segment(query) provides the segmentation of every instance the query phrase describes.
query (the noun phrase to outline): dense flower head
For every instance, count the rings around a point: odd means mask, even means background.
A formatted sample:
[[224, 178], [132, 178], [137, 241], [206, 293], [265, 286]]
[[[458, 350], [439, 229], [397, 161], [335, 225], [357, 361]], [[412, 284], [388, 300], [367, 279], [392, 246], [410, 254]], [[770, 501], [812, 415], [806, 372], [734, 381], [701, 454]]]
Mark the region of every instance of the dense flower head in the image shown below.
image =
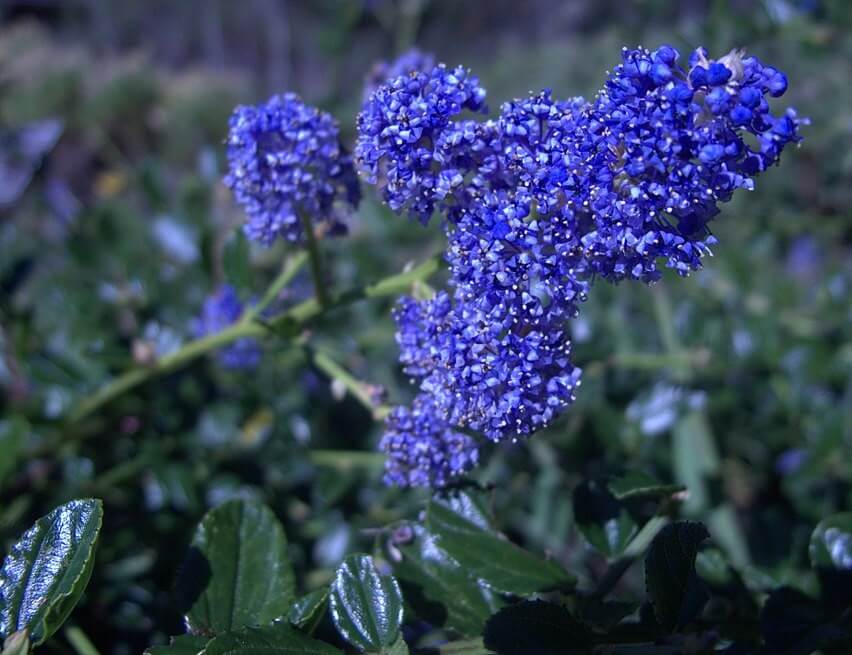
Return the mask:
[[[240, 300], [236, 291], [232, 286], [225, 284], [205, 299], [200, 316], [193, 321], [193, 333], [199, 338], [218, 333], [238, 321], [243, 314], [244, 306]], [[217, 354], [217, 358], [222, 366], [232, 369], [250, 369], [257, 366], [261, 357], [261, 350], [257, 340], [249, 338], [241, 338], [220, 349]]]
[[395, 212], [408, 214], [426, 223], [436, 208], [463, 189], [465, 178], [471, 171], [463, 166], [472, 162], [477, 140], [477, 125], [470, 121], [456, 122], [455, 118], [465, 110], [476, 112], [485, 112], [485, 92], [474, 77], [462, 66], [451, 70], [441, 63], [429, 72], [413, 71], [389, 80], [375, 91], [366, 102], [358, 118], [359, 137], [355, 152], [358, 168], [369, 182], [378, 186], [384, 199]]
[[420, 486], [443, 487], [460, 475], [475, 467], [478, 462], [478, 449], [474, 440], [468, 436], [451, 428], [436, 410], [433, 400], [429, 395], [421, 394], [415, 399], [410, 408], [400, 406], [393, 409], [386, 420], [386, 431], [380, 443], [380, 449], [387, 454], [385, 477], [387, 483], [400, 486]]
[[[553, 422], [573, 401], [582, 373], [572, 362], [568, 326], [596, 279], [655, 281], [660, 263], [684, 275], [697, 268], [716, 240], [707, 226], [737, 189], [753, 189], [755, 176], [777, 162], [785, 146], [798, 142], [801, 121], [792, 108], [775, 115], [768, 100], [783, 94], [788, 82], [781, 72], [737, 51], [713, 61], [702, 48], [695, 51], [683, 67], [678, 50], [666, 45], [657, 50], [627, 49], [593, 101], [555, 99], [549, 90], [503, 104], [498, 118], [482, 122], [456, 119], [463, 108], [479, 110], [484, 93], [460, 68], [453, 74], [440, 65], [429, 74], [414, 71], [385, 83], [374, 92], [359, 118], [360, 141], [355, 155], [362, 173], [379, 188], [391, 208], [427, 221], [436, 209], [444, 213], [450, 288], [422, 301], [403, 297], [394, 312], [402, 367], [418, 388], [417, 411], [429, 411], [436, 426], [476, 431], [495, 441], [529, 435]], [[418, 461], [429, 462], [427, 452], [418, 449]]]
[[715, 241], [707, 225], [719, 212], [719, 205], [730, 200], [735, 189], [753, 189], [755, 175], [777, 162], [785, 146], [799, 141], [798, 129], [801, 122], [791, 108], [779, 115], [772, 114], [766, 96], [780, 96], [788, 86], [782, 73], [736, 51], [718, 60], [708, 59], [705, 49], [699, 49], [690, 57], [688, 70], [679, 65], [680, 53], [668, 45], [653, 51], [642, 49], [623, 49], [622, 63], [615, 68], [588, 112], [575, 137], [584, 181], [569, 200], [571, 208], [590, 219], [590, 228], [583, 237], [591, 271], [613, 281], [628, 278], [650, 281], [658, 279], [657, 260], [683, 274], [700, 267], [701, 258]]
[[390, 62], [384, 61], [377, 62], [373, 67], [365, 80], [362, 102], [367, 102], [372, 94], [383, 84], [398, 77], [420, 72], [428, 73], [434, 69], [436, 62], [434, 55], [430, 53], [425, 53], [416, 48], [411, 48]]
[[249, 238], [268, 246], [280, 237], [291, 242], [300, 242], [304, 236], [301, 216], [307, 217], [313, 225], [331, 232], [345, 231], [344, 217], [360, 200], [360, 192], [351, 157], [340, 145], [338, 123], [328, 114], [306, 104], [294, 93], [273, 96], [265, 103], [255, 106], [238, 106], [230, 119], [227, 146], [229, 173], [224, 179], [247, 214], [246, 233]]
[[550, 423], [574, 398], [574, 390], [579, 385], [580, 371], [570, 362], [570, 345], [563, 321], [545, 317], [535, 323], [516, 324], [505, 304], [478, 303], [465, 300], [457, 293], [452, 299], [445, 291], [428, 300], [402, 299], [395, 313], [404, 371], [418, 380], [420, 389], [432, 397], [434, 410], [452, 425], [475, 430], [496, 441], [530, 434]]

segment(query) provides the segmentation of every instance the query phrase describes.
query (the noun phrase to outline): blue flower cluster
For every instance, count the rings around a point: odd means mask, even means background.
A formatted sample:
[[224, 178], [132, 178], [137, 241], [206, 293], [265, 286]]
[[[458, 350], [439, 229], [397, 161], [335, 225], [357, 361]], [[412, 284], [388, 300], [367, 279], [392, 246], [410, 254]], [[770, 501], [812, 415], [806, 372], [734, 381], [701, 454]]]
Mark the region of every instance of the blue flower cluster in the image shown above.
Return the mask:
[[392, 62], [382, 61], [375, 64], [365, 80], [362, 96], [362, 101], [366, 103], [377, 89], [388, 81], [401, 76], [407, 76], [417, 72], [427, 73], [432, 72], [437, 62], [432, 54], [423, 52], [416, 48], [412, 48], [398, 57]]
[[345, 217], [360, 200], [360, 190], [351, 157], [340, 145], [338, 123], [328, 114], [306, 104], [294, 93], [271, 97], [268, 102], [257, 106], [238, 106], [230, 119], [227, 146], [229, 169], [225, 181], [247, 214], [246, 233], [251, 240], [270, 246], [278, 237], [297, 243], [303, 239], [302, 217], [308, 217], [315, 227], [333, 233], [345, 232]]
[[[243, 313], [244, 307], [235, 290], [232, 286], [225, 284], [205, 300], [200, 316], [193, 321], [193, 332], [198, 338], [218, 333], [239, 320]], [[261, 350], [257, 340], [249, 338], [241, 338], [219, 350], [217, 354], [218, 361], [223, 367], [231, 369], [251, 369], [257, 366], [261, 357]]]
[[395, 407], [387, 417], [387, 429], [379, 447], [388, 454], [385, 476], [385, 481], [389, 484], [401, 486], [444, 486], [460, 475], [475, 467], [478, 462], [478, 449], [474, 440], [461, 432], [452, 430], [435, 406], [433, 398], [426, 394], [421, 394], [414, 401], [410, 409], [406, 407]]
[[412, 71], [387, 81], [370, 96], [358, 117], [359, 138], [355, 154], [359, 170], [369, 182], [378, 186], [384, 199], [393, 210], [410, 214], [426, 224], [437, 206], [447, 203], [458, 192], [464, 190], [467, 174], [471, 166], [477, 131], [473, 122], [458, 122], [453, 119], [464, 111], [485, 112], [485, 92], [479, 85], [478, 80], [462, 67], [449, 69], [441, 63], [429, 72]]
[[[474, 430], [495, 441], [529, 435], [550, 423], [573, 401], [581, 371], [572, 364], [567, 326], [595, 279], [654, 281], [660, 277], [659, 262], [683, 275], [698, 268], [715, 240], [707, 225], [737, 188], [753, 189], [753, 178], [776, 162], [785, 146], [798, 142], [800, 121], [792, 109], [775, 116], [767, 100], [783, 93], [788, 83], [781, 72], [737, 51], [713, 61], [702, 48], [695, 51], [684, 68], [676, 49], [665, 45], [654, 51], [628, 48], [594, 100], [555, 100], [549, 91], [504, 104], [498, 119], [479, 122], [460, 118], [461, 111], [485, 112], [484, 91], [466, 69], [409, 70], [374, 90], [360, 114], [356, 164], [367, 181], [377, 185], [390, 208], [426, 223], [436, 210], [444, 214], [451, 288], [426, 300], [403, 298], [395, 311], [402, 364], [421, 389], [412, 409], [396, 408], [381, 447], [389, 454], [387, 479], [394, 484], [441, 486], [477, 461], [476, 443], [453, 430]], [[456, 465], [447, 467], [447, 452], [454, 452]], [[456, 449], [470, 447], [467, 459]]]

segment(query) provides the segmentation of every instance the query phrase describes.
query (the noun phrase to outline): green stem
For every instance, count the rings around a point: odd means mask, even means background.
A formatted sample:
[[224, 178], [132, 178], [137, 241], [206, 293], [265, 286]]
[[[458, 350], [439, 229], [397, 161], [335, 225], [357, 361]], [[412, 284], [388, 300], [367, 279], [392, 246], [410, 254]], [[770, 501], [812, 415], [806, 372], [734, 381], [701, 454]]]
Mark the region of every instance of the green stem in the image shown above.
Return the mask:
[[278, 296], [282, 290], [286, 287], [299, 271], [305, 263], [308, 257], [306, 252], [300, 252], [285, 261], [284, 266], [279, 274], [269, 287], [260, 302], [250, 308], [247, 313], [251, 319], [260, 315]]
[[314, 283], [315, 295], [321, 306], [326, 307], [329, 303], [329, 297], [322, 265], [321, 255], [315, 233], [309, 217], [304, 212], [300, 212], [300, 218], [305, 236], [307, 249], [310, 260], [311, 271]]
[[80, 402], [70, 413], [67, 420], [69, 424], [78, 423], [116, 398], [147, 381], [178, 369], [199, 357], [242, 338], [264, 338], [276, 333], [287, 333], [287, 328], [300, 328], [332, 308], [345, 306], [366, 298], [378, 298], [398, 295], [410, 288], [413, 283], [427, 279], [440, 268], [441, 256], [435, 256], [408, 271], [387, 277], [371, 285], [346, 291], [332, 298], [327, 306], [322, 306], [317, 298], [307, 300], [265, 322], [245, 314], [243, 319], [220, 332], [191, 341], [176, 351], [161, 358], [151, 366], [129, 370], [114, 379]]
[[390, 408], [374, 401], [369, 392], [368, 385], [355, 377], [333, 359], [326, 351], [316, 351], [313, 355], [313, 361], [316, 366], [331, 379], [339, 381], [372, 415], [377, 420], [383, 419], [390, 410]]
[[357, 469], [378, 470], [384, 466], [385, 458], [384, 454], [377, 452], [351, 451], [340, 450], [311, 450], [308, 454], [310, 461], [316, 465], [334, 469], [341, 472], [346, 472]]
[[66, 637], [73, 648], [77, 655], [100, 655], [98, 650], [83, 631], [83, 630], [76, 626], [67, 626], [64, 631]]

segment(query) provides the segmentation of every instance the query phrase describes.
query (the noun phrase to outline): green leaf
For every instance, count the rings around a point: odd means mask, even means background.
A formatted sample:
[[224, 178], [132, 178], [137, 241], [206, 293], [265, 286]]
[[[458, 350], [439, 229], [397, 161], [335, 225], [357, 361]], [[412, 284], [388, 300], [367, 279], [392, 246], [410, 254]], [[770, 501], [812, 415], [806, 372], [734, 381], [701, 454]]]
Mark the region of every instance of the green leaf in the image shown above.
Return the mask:
[[250, 246], [248, 240], [242, 230], [235, 230], [232, 237], [225, 244], [223, 256], [223, 265], [225, 280], [239, 290], [252, 290], [252, 271], [250, 257]]
[[29, 635], [27, 630], [20, 630], [9, 635], [5, 640], [0, 649], [0, 655], [28, 655], [31, 650]]
[[209, 640], [207, 637], [187, 634], [173, 637], [168, 645], [153, 646], [146, 649], [145, 655], [197, 655], [204, 650]]
[[323, 642], [311, 638], [285, 624], [278, 623], [274, 625], [257, 628], [247, 628], [237, 632], [228, 632], [214, 638], [207, 645], [203, 655], [341, 655], [341, 651]]
[[403, 638], [401, 633], [397, 638], [395, 642], [387, 649], [383, 652], [387, 655], [409, 655], [410, 651], [406, 643]]
[[267, 624], [287, 614], [294, 597], [294, 576], [288, 556], [285, 532], [272, 511], [262, 503], [240, 499], [227, 502], [208, 512], [197, 528], [189, 552], [176, 583], [178, 596], [186, 610], [187, 627], [192, 633], [207, 635], [236, 630], [246, 626]]
[[523, 602], [503, 608], [488, 621], [484, 631], [483, 639], [485, 647], [501, 655], [565, 655], [569, 653], [586, 652], [592, 641], [591, 632], [564, 607], [554, 603], [537, 600]]
[[680, 485], [662, 483], [648, 474], [634, 470], [622, 476], [608, 480], [607, 486], [615, 498], [622, 501], [633, 498], [665, 498], [677, 493], [683, 492], [686, 488]]
[[812, 533], [809, 546], [810, 559], [819, 579], [821, 596], [824, 603], [836, 607], [852, 607], [852, 512], [834, 514], [820, 522]]
[[478, 526], [443, 505], [432, 502], [428, 505], [426, 528], [437, 540], [437, 545], [444, 550], [474, 577], [483, 580], [499, 591], [524, 595], [537, 592], [558, 589], [573, 588], [575, 581], [574, 577], [557, 564], [526, 551], [493, 533]]
[[809, 547], [809, 553], [812, 566], [816, 569], [833, 569], [845, 571], [852, 570], [852, 512], [837, 513], [821, 521], [816, 527], [811, 536]]
[[459, 488], [446, 490], [436, 493], [432, 500], [436, 503], [444, 506], [467, 519], [472, 523], [484, 529], [492, 529], [492, 516], [488, 506], [488, 499], [485, 491], [472, 485]]
[[[435, 625], [448, 628], [464, 636], [480, 635], [488, 617], [503, 605], [502, 599], [485, 584], [470, 576], [466, 570], [437, 545], [435, 537], [419, 525], [405, 526], [397, 530], [387, 548], [398, 553], [397, 557], [391, 557], [396, 575], [399, 579], [407, 602], [417, 610], [419, 618], [426, 618]], [[398, 536], [403, 529], [411, 533]]]
[[18, 463], [19, 458], [19, 454], [24, 444], [27, 433], [27, 424], [23, 419], [14, 418], [0, 421], [0, 455], [0, 489], [6, 479], [15, 469]]
[[573, 511], [578, 528], [592, 547], [608, 558], [612, 558], [621, 555], [637, 531], [638, 527], [625, 508], [604, 485], [593, 481], [584, 481], [575, 488], [573, 495]]
[[291, 624], [308, 633], [312, 633], [322, 619], [326, 612], [328, 604], [329, 593], [329, 588], [325, 588], [316, 590], [309, 593], [296, 600], [290, 609], [288, 616], [288, 620]]
[[701, 522], [679, 521], [663, 527], [651, 544], [645, 560], [645, 577], [647, 592], [651, 602], [657, 622], [668, 631], [674, 631], [687, 624], [701, 611], [709, 596], [704, 584], [695, 571], [695, 562], [699, 545], [711, 536]]
[[0, 570], [0, 634], [7, 635], [27, 628], [33, 647], [41, 644], [61, 626], [77, 603], [90, 578], [93, 566], [95, 549], [103, 515], [101, 500], [86, 499], [72, 501], [56, 509], [36, 522], [11, 549]]
[[393, 645], [399, 635], [403, 614], [402, 595], [397, 581], [391, 576], [380, 576], [370, 556], [356, 554], [346, 558], [338, 568], [331, 586], [330, 602], [331, 616], [339, 632], [348, 642], [362, 650], [370, 652], [379, 652]]

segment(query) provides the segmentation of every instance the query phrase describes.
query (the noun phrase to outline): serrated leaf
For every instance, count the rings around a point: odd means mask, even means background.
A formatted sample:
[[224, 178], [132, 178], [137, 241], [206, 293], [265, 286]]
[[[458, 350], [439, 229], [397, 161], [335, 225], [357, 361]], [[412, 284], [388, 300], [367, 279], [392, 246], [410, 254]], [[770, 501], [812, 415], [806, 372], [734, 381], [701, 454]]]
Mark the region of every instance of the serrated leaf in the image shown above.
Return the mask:
[[592, 481], [584, 481], [575, 488], [573, 495], [574, 516], [578, 528], [591, 546], [609, 559], [621, 555], [639, 529], [624, 507], [603, 484]]
[[310, 634], [316, 627], [322, 619], [326, 612], [328, 606], [329, 588], [326, 587], [309, 593], [296, 600], [290, 609], [288, 616], [289, 623], [297, 627]]
[[420, 525], [404, 526], [412, 531], [406, 539], [395, 538], [387, 547], [398, 552], [398, 556], [392, 558], [394, 572], [402, 585], [407, 603], [414, 607], [420, 618], [426, 618], [436, 625], [450, 629], [464, 636], [480, 635], [488, 617], [504, 604], [498, 594], [469, 574], [461, 565], [438, 546], [435, 538]]
[[695, 562], [699, 545], [711, 536], [702, 523], [686, 521], [678, 521], [664, 527], [652, 542], [645, 560], [645, 578], [647, 591], [657, 621], [665, 630], [674, 631], [688, 623], [701, 611], [708, 598], [706, 587], [696, 573]]
[[483, 529], [443, 505], [432, 502], [428, 505], [426, 528], [437, 540], [437, 545], [445, 551], [473, 576], [486, 582], [496, 590], [522, 595], [549, 590], [571, 588], [576, 584], [574, 577], [553, 561], [546, 560], [515, 545], [492, 532]]
[[14, 418], [0, 421], [0, 455], [0, 487], [1, 489], [7, 477], [15, 470], [19, 460], [19, 454], [24, 444], [27, 432], [27, 423], [21, 419]]
[[356, 554], [346, 558], [338, 568], [331, 586], [330, 601], [331, 616], [342, 637], [357, 648], [369, 652], [378, 652], [393, 645], [399, 635], [403, 617], [403, 606], [402, 595], [397, 581], [391, 576], [380, 576], [370, 556]]
[[523, 602], [503, 608], [490, 619], [485, 627], [483, 638], [485, 647], [501, 655], [567, 655], [571, 653], [586, 652], [591, 642], [591, 634], [588, 628], [579, 621], [564, 607], [554, 603], [537, 600]]
[[146, 649], [145, 655], [199, 655], [205, 648], [210, 638], [188, 634], [178, 636], [172, 637], [168, 645], [153, 646]]
[[208, 635], [237, 630], [247, 626], [267, 624], [287, 614], [294, 597], [294, 576], [288, 556], [286, 536], [282, 527], [271, 510], [260, 502], [239, 499], [227, 502], [208, 512], [197, 528], [189, 552], [176, 583], [176, 591], [186, 610], [186, 625], [192, 633]]
[[634, 471], [607, 481], [607, 486], [617, 500], [624, 500], [634, 498], [664, 498], [685, 490], [685, 486], [679, 485], [662, 483], [646, 473]]
[[101, 500], [85, 499], [72, 501], [57, 508], [36, 522], [11, 549], [0, 570], [0, 634], [5, 636], [27, 628], [33, 647], [41, 644], [59, 628], [77, 603], [89, 580], [94, 562], [94, 554], [103, 516]]
[[488, 506], [488, 500], [485, 491], [471, 485], [463, 487], [441, 491], [435, 494], [432, 501], [445, 506], [483, 529], [491, 529], [493, 518]]
[[341, 655], [341, 651], [325, 643], [307, 636], [285, 624], [278, 624], [257, 628], [246, 628], [237, 632], [228, 632], [213, 638], [205, 648], [204, 655]]

